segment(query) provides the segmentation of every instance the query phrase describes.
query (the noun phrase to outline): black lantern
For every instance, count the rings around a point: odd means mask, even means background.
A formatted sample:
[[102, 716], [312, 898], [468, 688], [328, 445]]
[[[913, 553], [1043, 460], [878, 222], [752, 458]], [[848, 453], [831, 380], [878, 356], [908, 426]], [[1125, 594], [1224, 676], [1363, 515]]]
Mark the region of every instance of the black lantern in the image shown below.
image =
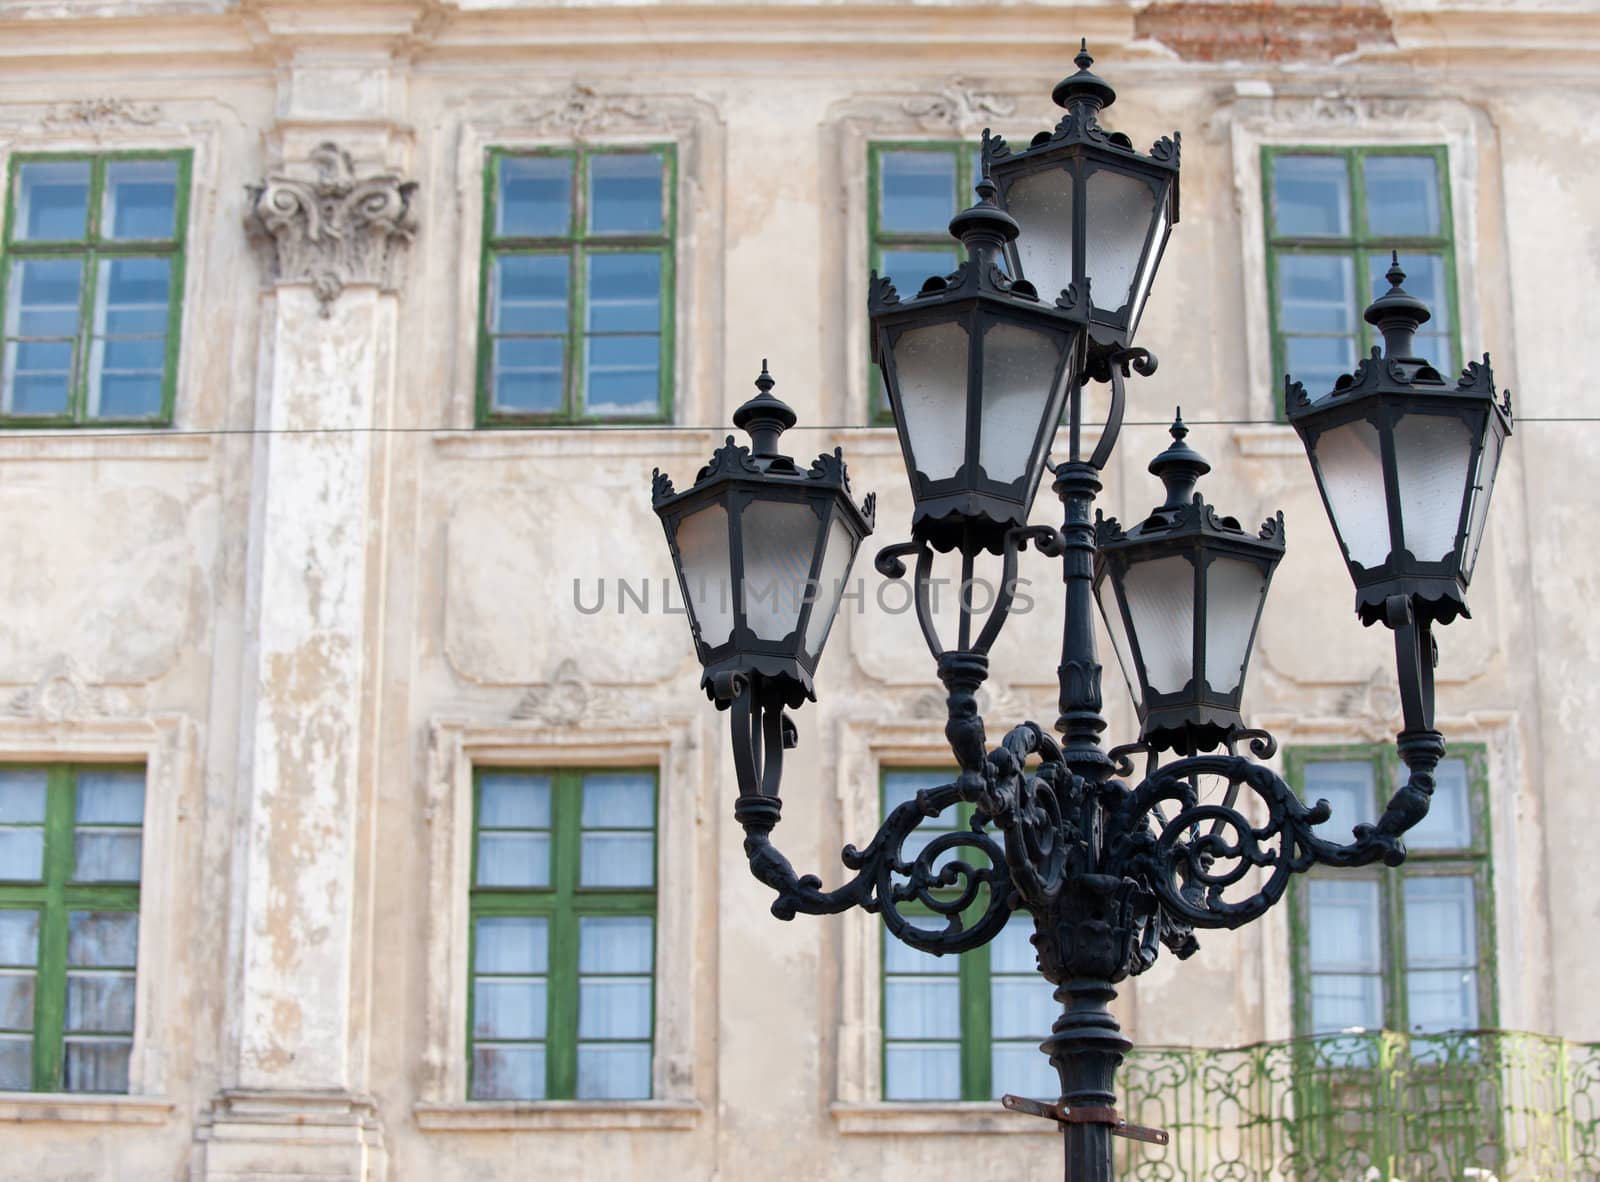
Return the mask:
[[1141, 740], [1154, 748], [1189, 754], [1229, 741], [1243, 726], [1239, 707], [1254, 637], [1272, 573], [1285, 551], [1282, 513], [1267, 521], [1256, 536], [1245, 532], [1235, 518], [1219, 516], [1193, 488], [1211, 466], [1183, 441], [1188, 432], [1179, 414], [1171, 429], [1174, 443], [1148, 466], [1167, 488], [1166, 501], [1145, 520], [1124, 533], [1114, 518], [1098, 521], [1095, 589], [1106, 624], [1135, 701], [1142, 726]]
[[770, 393], [774, 384], [764, 361], [757, 395], [734, 412], [734, 424], [750, 433], [751, 447], [737, 446], [731, 434], [697, 475], [695, 485], [679, 494], [659, 468], [654, 472], [653, 507], [663, 523], [704, 673], [702, 686], [717, 704], [725, 706], [734, 694], [733, 677], [748, 679], [758, 698], [794, 707], [815, 697], [812, 680], [858, 546], [872, 531], [874, 497], [859, 509], [851, 498], [842, 453], [823, 454], [806, 470], [776, 450], [779, 436], [797, 421], [793, 410]]
[[1481, 363], [1471, 363], [1452, 387], [1430, 363], [1413, 355], [1414, 332], [1432, 316], [1425, 303], [1403, 290], [1404, 275], [1396, 256], [1386, 276], [1391, 288], [1366, 309], [1365, 318], [1383, 334], [1384, 345], [1337, 382], [1332, 392], [1312, 401], [1301, 384], [1286, 377], [1286, 415], [1302, 439], [1357, 590], [1356, 609], [1365, 625], [1384, 619], [1393, 626], [1405, 619], [1402, 602], [1386, 608], [1391, 597], [1405, 597], [1423, 619], [1443, 624], [1467, 612], [1466, 593], [1482, 538], [1493, 483], [1512, 424], [1509, 394], [1498, 400], [1487, 353]]
[[1088, 69], [1094, 63], [1085, 46], [1075, 59], [1078, 71], [1055, 86], [1052, 97], [1067, 113], [1054, 130], [1037, 134], [1025, 150], [1013, 153], [1003, 138], [984, 134], [983, 167], [998, 185], [1000, 204], [1020, 225], [1020, 235], [1011, 249], [1015, 274], [1030, 281], [1044, 296], [1087, 323], [1098, 351], [1130, 345], [1172, 226], [1178, 219], [1179, 136], [1157, 140], [1148, 156], [1135, 150], [1126, 134], [1108, 132], [1097, 123], [1097, 113], [1115, 101], [1115, 89]]
[[1031, 283], [1009, 280], [998, 264], [1004, 248], [1017, 234], [1017, 223], [994, 204], [994, 185], [986, 179], [977, 186], [980, 202], [953, 218], [949, 231], [966, 245], [968, 257], [951, 276], [930, 278], [916, 295], [902, 300], [887, 278], [872, 277], [868, 306], [873, 326], [873, 359], [879, 366], [900, 439], [915, 504], [911, 536], [940, 550], [1002, 552], [1006, 530], [1026, 523], [1052, 437], [1078, 369], [1082, 328], [1041, 302]]

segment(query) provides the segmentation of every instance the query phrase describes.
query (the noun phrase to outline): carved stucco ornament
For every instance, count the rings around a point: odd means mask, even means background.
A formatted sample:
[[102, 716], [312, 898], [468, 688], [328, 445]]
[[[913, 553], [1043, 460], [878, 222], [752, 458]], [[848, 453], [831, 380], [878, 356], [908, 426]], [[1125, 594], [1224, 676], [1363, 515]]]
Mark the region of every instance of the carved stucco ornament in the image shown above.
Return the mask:
[[976, 90], [961, 75], [953, 75], [930, 96], [906, 100], [902, 105], [903, 111], [929, 125], [946, 126], [957, 131], [965, 131], [992, 117], [1006, 117], [1014, 112], [1017, 103], [1002, 96]]
[[419, 185], [391, 173], [355, 177], [351, 156], [332, 143], [323, 143], [310, 155], [317, 179], [309, 181], [285, 175], [271, 176], [260, 186], [247, 186], [250, 203], [244, 221], [252, 239], [261, 245], [273, 280], [278, 283], [310, 283], [318, 299], [323, 317], [329, 317], [331, 304], [348, 284], [374, 284], [384, 291], [394, 291], [399, 283], [403, 249], [416, 234], [415, 196]]
[[132, 717], [144, 709], [142, 687], [91, 683], [71, 659], [63, 656], [52, 660], [33, 684], [19, 688], [5, 701], [4, 712], [9, 717], [48, 722], [74, 721], [101, 718]]
[[520, 105], [513, 113], [513, 119], [519, 126], [576, 139], [646, 121], [650, 118], [650, 109], [642, 99], [621, 95], [602, 94], [584, 83], [574, 83], [564, 92]]
[[42, 125], [53, 130], [75, 129], [99, 130], [106, 127], [129, 126], [152, 126], [161, 118], [161, 108], [155, 104], [139, 103], [119, 98], [99, 97], [78, 100], [54, 106], [42, 119]]

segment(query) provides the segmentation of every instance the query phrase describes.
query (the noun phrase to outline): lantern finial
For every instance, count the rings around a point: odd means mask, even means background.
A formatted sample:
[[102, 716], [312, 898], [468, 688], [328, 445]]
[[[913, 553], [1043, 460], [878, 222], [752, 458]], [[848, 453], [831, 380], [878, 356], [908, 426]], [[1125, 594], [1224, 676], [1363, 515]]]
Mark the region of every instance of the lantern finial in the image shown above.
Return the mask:
[[777, 449], [779, 436], [796, 423], [797, 415], [786, 403], [770, 394], [776, 383], [769, 372], [767, 360], [763, 358], [761, 373], [755, 381], [758, 394], [739, 407], [733, 414], [734, 425], [750, 433], [752, 444], [752, 459], [773, 459], [778, 457]]
[[957, 213], [949, 224], [949, 233], [968, 247], [969, 257], [976, 257], [979, 248], [998, 251], [1017, 238], [1020, 231], [1017, 221], [998, 206], [995, 199], [999, 189], [986, 174], [974, 187], [980, 199], [973, 205]]
[[1115, 102], [1116, 93], [1112, 85], [1089, 71], [1095, 59], [1087, 52], [1086, 37], [1080, 40], [1080, 50], [1073, 61], [1079, 70], [1057, 84], [1052, 93], [1053, 101], [1073, 114], [1090, 116]]
[[1174, 422], [1169, 430], [1174, 442], [1149, 463], [1149, 471], [1163, 481], [1167, 491], [1167, 498], [1161, 509], [1166, 510], [1179, 508], [1187, 503], [1193, 494], [1197, 480], [1211, 470], [1209, 463], [1184, 442], [1189, 430], [1181, 418], [1181, 407], [1176, 410]]
[[1413, 357], [1415, 333], [1420, 326], [1431, 318], [1431, 312], [1425, 303], [1402, 288], [1406, 275], [1398, 263], [1397, 250], [1391, 253], [1391, 266], [1385, 276], [1390, 285], [1389, 290], [1373, 302], [1364, 312], [1365, 320], [1377, 327], [1384, 337], [1386, 358], [1409, 359]]

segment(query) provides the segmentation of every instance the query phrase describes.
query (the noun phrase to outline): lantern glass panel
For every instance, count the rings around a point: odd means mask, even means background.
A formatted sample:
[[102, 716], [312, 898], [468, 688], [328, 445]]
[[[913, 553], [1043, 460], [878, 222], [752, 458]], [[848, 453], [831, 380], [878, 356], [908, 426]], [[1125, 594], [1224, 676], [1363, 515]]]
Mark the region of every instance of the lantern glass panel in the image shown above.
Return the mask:
[[723, 503], [717, 502], [684, 517], [677, 526], [676, 539], [689, 606], [704, 643], [713, 648], [726, 642], [731, 638], [733, 622], [728, 511]]
[[1491, 429], [1486, 437], [1473, 490], [1466, 551], [1466, 561], [1462, 567], [1464, 576], [1470, 580], [1482, 541], [1487, 511], [1503, 448], [1503, 439]]
[[1053, 334], [1003, 321], [989, 323], [983, 334], [982, 377], [979, 464], [992, 482], [1011, 483], [1023, 477], [1035, 450], [1034, 445], [1054, 398], [1061, 340]]
[[1073, 282], [1074, 261], [1073, 246], [1074, 182], [1071, 171], [1053, 168], [1019, 178], [1009, 187], [1005, 197], [1006, 210], [1018, 223], [1021, 232], [1015, 243], [1022, 276], [1033, 284], [1044, 301], [1051, 304], [1059, 293]]
[[1467, 423], [1456, 416], [1408, 414], [1400, 418], [1393, 432], [1405, 548], [1419, 561], [1434, 562], [1449, 558], [1455, 549], [1469, 477], [1474, 440]]
[[1188, 557], [1174, 555], [1130, 564], [1122, 581], [1132, 628], [1144, 667], [1146, 683], [1152, 693], [1165, 694], [1182, 691], [1193, 677], [1195, 570]]
[[1143, 700], [1118, 597], [1115, 592], [1115, 580], [1108, 576], [1101, 581], [1096, 590], [1102, 615], [1113, 647], [1136, 706], [1142, 706]]
[[1375, 425], [1366, 419], [1355, 420], [1319, 434], [1314, 445], [1316, 466], [1337, 532], [1351, 560], [1367, 569], [1382, 566], [1388, 559], [1391, 547], [1380, 439]]
[[830, 525], [816, 586], [812, 590], [813, 603], [804, 638], [805, 651], [814, 659], [820, 656], [838, 607], [857, 543], [851, 531], [836, 512]]
[[1154, 218], [1155, 193], [1143, 178], [1103, 167], [1089, 175], [1086, 185], [1086, 219], [1085, 272], [1091, 283], [1090, 293], [1095, 307], [1114, 312], [1127, 304]]
[[1266, 593], [1267, 577], [1259, 565], [1248, 560], [1218, 556], [1206, 568], [1205, 633], [1205, 680], [1214, 693], [1232, 694], [1243, 681], [1252, 635]]
[[744, 558], [743, 605], [746, 623], [759, 640], [781, 641], [795, 631], [818, 541], [819, 520], [808, 502], [757, 500], [748, 501], [741, 513], [741, 538]]
[[892, 347], [899, 412], [917, 471], [930, 481], [953, 478], [965, 459], [968, 372], [968, 332], [963, 324], [949, 321], [907, 330]]
[[1138, 325], [1160, 255], [1162, 245], [1169, 228], [1169, 208], [1163, 207], [1158, 219], [1155, 233], [1150, 242], [1149, 252], [1144, 261], [1130, 313], [1129, 326], [1130, 337]]

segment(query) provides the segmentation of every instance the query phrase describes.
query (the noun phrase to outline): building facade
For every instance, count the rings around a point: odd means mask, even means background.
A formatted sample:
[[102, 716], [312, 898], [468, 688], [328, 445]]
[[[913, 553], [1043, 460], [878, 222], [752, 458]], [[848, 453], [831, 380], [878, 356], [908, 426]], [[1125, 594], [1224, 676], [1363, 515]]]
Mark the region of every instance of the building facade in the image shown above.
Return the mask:
[[[1436, 811], [1404, 872], [1307, 880], [1267, 919], [1128, 983], [1116, 1005], [1137, 1045], [1129, 1110], [1175, 1131], [1170, 1150], [1130, 1149], [1130, 1177], [1597, 1177], [1600, 1009], [1591, 999], [1600, 888], [1587, 866], [1600, 709], [1599, 528], [1579, 481], [1600, 458], [1588, 390], [1600, 382], [1596, 144], [1600, 13], [1586, 3], [1115, 4], [341, 3], [3, 0], [0, 495], [7, 522], [0, 674], [0, 1176], [35, 1179], [829, 1179], [955, 1168], [1055, 1177], [1057, 1147], [1045, 1123], [1001, 1112], [995, 1093], [1051, 1086], [1033, 1046], [1052, 1008], [1021, 931], [958, 964], [886, 951], [873, 916], [777, 923], [742, 861], [723, 717], [705, 702], [648, 488], [656, 465], [689, 480], [766, 360], [802, 426], [784, 439], [798, 458], [843, 447], [856, 490], [878, 492], [879, 543], [901, 540], [911, 511], [899, 451], [869, 365], [864, 297], [870, 269], [915, 282], [956, 259], [942, 224], [969, 198], [977, 137], [986, 126], [1018, 143], [1055, 120], [1048, 96], [1084, 36], [1120, 95], [1104, 121], [1141, 143], [1183, 131], [1182, 210], [1139, 334], [1162, 366], [1130, 386], [1129, 419], [1100, 504], [1127, 522], [1157, 502], [1147, 465], [1180, 404], [1217, 508], [1248, 521], [1284, 510], [1290, 543], [1266, 604], [1245, 700], [1291, 783], [1360, 819], [1387, 797], [1399, 711], [1388, 635], [1352, 618], [1349, 585], [1297, 439], [1281, 422], [1282, 372], [1326, 383], [1369, 347], [1359, 315], [1395, 249], [1436, 313], [1424, 346], [1447, 373], [1489, 350], [1518, 415], [1472, 591], [1473, 618], [1441, 630], [1439, 724], [1452, 745]], [[800, 869], [839, 879], [838, 850], [949, 765], [941, 696], [907, 605], [860, 557], [788, 769], [780, 844]], [[992, 724], [1054, 717], [1058, 573], [1035, 559], [1036, 594], [999, 640], [983, 707]], [[1135, 713], [1103, 644], [1111, 741], [1135, 738]]]

